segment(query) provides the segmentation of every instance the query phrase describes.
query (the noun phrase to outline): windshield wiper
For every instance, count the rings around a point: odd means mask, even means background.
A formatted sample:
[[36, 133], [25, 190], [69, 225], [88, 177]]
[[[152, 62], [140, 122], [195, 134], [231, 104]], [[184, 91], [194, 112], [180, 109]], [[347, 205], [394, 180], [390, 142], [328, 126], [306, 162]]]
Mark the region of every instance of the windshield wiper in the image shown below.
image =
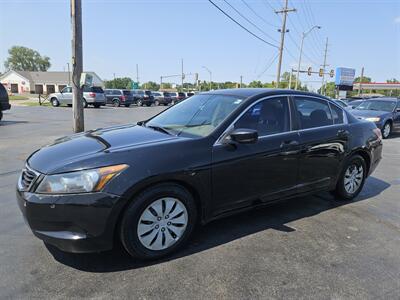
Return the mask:
[[157, 131], [162, 132], [169, 135], [172, 135], [172, 133], [165, 128], [160, 126], [154, 125], [150, 125], [142, 124], [146, 127]]

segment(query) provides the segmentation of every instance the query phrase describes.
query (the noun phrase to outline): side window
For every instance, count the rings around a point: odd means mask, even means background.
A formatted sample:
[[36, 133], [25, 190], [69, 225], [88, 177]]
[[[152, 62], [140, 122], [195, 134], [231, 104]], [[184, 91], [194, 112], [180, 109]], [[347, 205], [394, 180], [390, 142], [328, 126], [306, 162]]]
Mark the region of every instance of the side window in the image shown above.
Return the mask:
[[277, 97], [275, 98], [267, 99], [256, 104], [250, 107], [240, 118], [234, 125], [234, 129], [240, 128], [253, 129], [258, 131], [259, 136], [265, 136], [278, 133], [290, 131], [290, 115], [287, 97]]
[[122, 95], [122, 92], [119, 90], [115, 90], [115, 94], [118, 95]]
[[340, 108], [335, 105], [331, 104], [329, 104], [331, 109], [333, 119], [333, 123], [336, 124], [343, 124], [344, 122], [344, 111]]
[[65, 87], [62, 91], [62, 93], [72, 93], [72, 87]]
[[324, 126], [333, 125], [331, 113], [328, 102], [324, 100], [320, 99], [299, 96], [295, 98], [295, 102], [297, 114], [300, 124], [299, 124], [302, 129], [314, 128]]

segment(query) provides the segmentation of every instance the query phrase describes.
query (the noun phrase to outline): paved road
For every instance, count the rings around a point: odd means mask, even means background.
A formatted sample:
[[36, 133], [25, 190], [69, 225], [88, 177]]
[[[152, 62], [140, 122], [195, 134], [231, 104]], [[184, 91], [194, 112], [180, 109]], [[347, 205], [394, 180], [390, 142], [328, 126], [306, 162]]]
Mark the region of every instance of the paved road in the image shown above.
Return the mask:
[[[33, 236], [24, 222], [16, 204], [14, 191], [19, 169], [23, 166], [24, 160], [32, 151], [56, 138], [71, 133], [71, 110], [67, 108], [35, 107], [15, 107], [5, 114], [4, 121], [0, 123], [0, 298], [47, 298], [51, 299], [89, 297], [106, 299], [120, 297], [126, 298], [231, 299], [273, 298], [278, 299], [400, 299], [400, 134], [384, 142], [384, 159], [356, 200], [350, 203], [337, 202], [328, 194], [293, 199], [268, 207], [218, 221], [198, 229], [188, 247], [171, 258], [151, 263], [145, 263], [130, 259], [120, 247], [110, 252], [94, 254], [67, 254], [46, 246]], [[162, 110], [158, 107], [144, 108], [127, 108], [85, 109], [87, 129], [141, 120]]]

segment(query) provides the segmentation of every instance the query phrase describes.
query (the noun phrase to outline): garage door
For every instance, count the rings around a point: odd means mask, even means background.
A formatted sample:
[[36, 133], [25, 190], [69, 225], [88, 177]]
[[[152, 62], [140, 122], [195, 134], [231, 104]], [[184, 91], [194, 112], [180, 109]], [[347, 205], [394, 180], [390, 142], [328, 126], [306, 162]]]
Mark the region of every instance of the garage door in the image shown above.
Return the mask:
[[55, 93], [55, 85], [46, 85], [46, 88], [47, 94]]
[[43, 85], [35, 85], [35, 93], [38, 94], [43, 94]]

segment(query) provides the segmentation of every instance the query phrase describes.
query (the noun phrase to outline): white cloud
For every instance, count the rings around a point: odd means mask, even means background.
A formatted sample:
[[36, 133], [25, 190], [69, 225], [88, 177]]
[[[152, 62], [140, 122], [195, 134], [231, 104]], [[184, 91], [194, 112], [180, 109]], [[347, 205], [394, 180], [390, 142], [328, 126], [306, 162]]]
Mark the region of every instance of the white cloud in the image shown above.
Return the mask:
[[400, 23], [400, 16], [399, 16], [394, 19], [394, 23]]

